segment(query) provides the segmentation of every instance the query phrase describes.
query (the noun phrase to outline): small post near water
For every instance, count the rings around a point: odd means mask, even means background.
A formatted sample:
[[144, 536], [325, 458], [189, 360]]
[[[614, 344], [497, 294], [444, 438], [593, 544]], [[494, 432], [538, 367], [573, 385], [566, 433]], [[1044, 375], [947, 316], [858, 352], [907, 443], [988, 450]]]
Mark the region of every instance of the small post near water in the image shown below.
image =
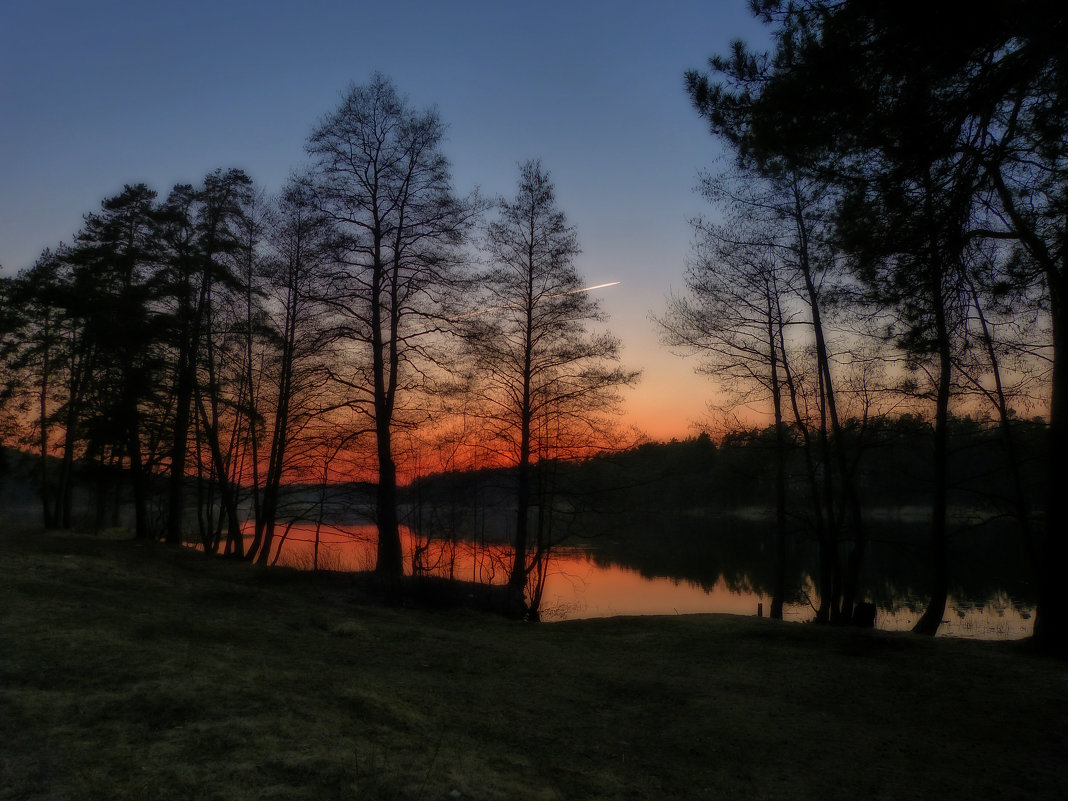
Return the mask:
[[762, 618], [763, 614], [763, 606], [762, 602], [758, 602], [757, 611], [757, 616]]

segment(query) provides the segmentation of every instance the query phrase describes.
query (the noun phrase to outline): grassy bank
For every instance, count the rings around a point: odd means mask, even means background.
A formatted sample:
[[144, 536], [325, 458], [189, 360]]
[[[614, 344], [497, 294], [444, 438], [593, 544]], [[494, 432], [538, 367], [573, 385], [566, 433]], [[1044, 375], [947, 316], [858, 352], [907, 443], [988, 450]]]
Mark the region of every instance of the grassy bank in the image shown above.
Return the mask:
[[875, 632], [841, 631], [725, 616], [619, 619], [540, 625], [520, 624], [482, 613], [390, 607], [367, 601], [349, 580], [267, 571], [161, 547], [11, 530], [0, 532], [0, 799], [877, 799], [1031, 799], [1068, 797], [1068, 664], [1035, 656], [1024, 645], [933, 640]]

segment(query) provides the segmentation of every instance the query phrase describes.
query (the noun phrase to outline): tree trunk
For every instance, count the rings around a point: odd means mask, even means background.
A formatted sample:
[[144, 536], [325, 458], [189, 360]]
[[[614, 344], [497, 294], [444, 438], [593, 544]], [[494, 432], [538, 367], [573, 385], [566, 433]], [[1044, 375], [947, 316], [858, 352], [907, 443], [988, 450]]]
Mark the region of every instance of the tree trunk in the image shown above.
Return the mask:
[[[293, 390], [294, 350], [295, 346], [297, 314], [295, 290], [291, 287], [286, 308], [285, 330], [278, 386], [278, 394], [274, 417], [266, 480], [263, 489], [262, 503], [257, 506], [254, 540], [249, 549], [248, 559], [256, 559], [259, 551], [259, 564], [266, 564], [272, 547], [283, 468], [289, 435], [290, 406]], [[254, 461], [258, 460], [258, 450], [254, 448]]]
[[769, 285], [767, 300], [768, 326], [768, 339], [776, 441], [776, 528], [773, 590], [770, 611], [770, 618], [781, 620], [783, 616], [783, 607], [785, 598], [787, 538], [786, 499], [786, 433], [783, 421], [781, 392], [778, 370], [777, 347], [775, 332], [774, 304]]
[[389, 448], [389, 437], [387, 432], [385, 437], [380, 437], [379, 456], [379, 478], [377, 490], [377, 526], [379, 531], [376, 570], [377, 574], [394, 579], [403, 577], [403, 551], [400, 540], [397, 510], [396, 471]]
[[149, 492], [148, 477], [145, 472], [140, 449], [140, 438], [137, 425], [132, 424], [128, 434], [128, 452], [131, 487], [134, 501], [135, 523], [135, 538], [139, 540], [152, 539], [152, 534], [148, 517], [148, 504]]
[[[820, 438], [827, 520], [827, 537], [829, 548], [822, 549], [821, 560], [823, 571], [830, 569], [831, 598], [821, 597], [821, 607], [828, 606], [827, 612], [816, 616], [818, 620], [828, 614], [831, 623], [847, 622], [851, 617], [855, 579], [864, 550], [865, 534], [859, 503], [849, 466], [839, 418], [819, 299], [810, 258], [809, 235], [801, 200], [800, 190], [795, 179], [792, 185], [794, 204], [794, 219], [797, 230], [799, 263], [810, 308], [819, 376], [821, 407], [821, 423]], [[847, 574], [843, 578], [838, 551], [839, 545], [838, 524], [832, 478], [832, 460], [837, 462], [854, 536], [854, 549]], [[834, 460], [832, 455], [827, 427], [828, 418], [834, 446]], [[825, 586], [829, 581], [823, 576], [822, 582]], [[844, 599], [848, 608], [842, 608]]]
[[819, 551], [820, 581], [819, 591], [821, 602], [817, 612], [817, 623], [829, 623], [829, 602], [824, 602], [831, 597], [830, 577], [834, 571], [828, 563], [832, 547], [824, 520], [824, 515], [820, 495], [817, 468], [813, 455], [813, 445], [807, 419], [802, 416], [798, 401], [797, 387], [789, 361], [786, 355], [783, 317], [781, 309], [777, 308], [778, 336], [781, 352], [781, 361], [795, 422], [801, 434], [810, 494], [811, 510], [814, 517], [813, 522]]
[[234, 490], [226, 470], [226, 466], [219, 440], [217, 419], [213, 420], [209, 418], [202, 398], [198, 398], [198, 405], [213, 462], [216, 479], [219, 489], [220, 501], [227, 524], [227, 535], [228, 547], [232, 547], [237, 556], [243, 556], [243, 539]]
[[168, 544], [181, 545], [183, 534], [184, 502], [186, 482], [186, 467], [190, 425], [194, 423], [193, 401], [196, 383], [197, 353], [199, 344], [202, 314], [207, 298], [209, 280], [205, 274], [201, 280], [196, 307], [190, 307], [189, 295], [192, 291], [187, 278], [183, 279], [183, 291], [180, 297], [179, 319], [180, 323], [175, 412], [168, 492], [168, 516], [165, 540]]
[[[375, 348], [375, 417], [378, 465], [377, 506], [376, 510], [378, 534], [377, 560], [375, 572], [392, 580], [399, 580], [403, 575], [403, 553], [400, 540], [397, 508], [396, 469], [392, 453], [392, 412], [391, 395], [388, 391], [384, 374], [385, 365], [380, 346]], [[392, 364], [390, 373], [395, 376], [396, 364]]]
[[168, 481], [168, 505], [167, 528], [165, 538], [166, 543], [173, 545], [181, 544], [183, 535], [184, 501], [186, 478], [186, 465], [193, 392], [193, 380], [190, 368], [183, 362], [190, 357], [186, 354], [179, 357], [178, 376], [175, 403], [174, 427]]
[[73, 415], [68, 415], [68, 425], [64, 437], [64, 451], [60, 468], [60, 475], [57, 490], [55, 518], [62, 529], [69, 529], [73, 527], [74, 454], [75, 448], [75, 439]]
[[1019, 524], [1021, 533], [1032, 564], [1037, 569], [1040, 563], [1031, 525], [1031, 512], [1023, 482], [1020, 460], [1013, 429], [1008, 402], [1002, 380], [1000, 367], [994, 340], [981, 305], [978, 293], [974, 286], [969, 281], [969, 287], [977, 316], [980, 322], [983, 341], [991, 367], [991, 373], [994, 380], [994, 402], [998, 412], [999, 425], [1005, 450], [1006, 464], [1012, 484], [1014, 512]]
[[532, 367], [533, 363], [535, 248], [536, 244], [535, 227], [535, 217], [532, 210], [529, 221], [530, 235], [526, 242], [525, 283], [524, 289], [525, 321], [523, 336], [522, 392], [520, 410], [520, 450], [517, 475], [517, 511], [513, 566], [509, 578], [509, 597], [510, 613], [520, 616], [526, 613], [525, 591], [527, 575], [526, 561], [529, 544], [529, 514], [531, 487], [531, 465], [533, 406]]
[[[253, 282], [253, 270], [255, 246], [255, 223], [249, 222], [249, 238], [246, 244], [245, 324], [245, 381], [247, 385], [247, 413], [248, 437], [252, 455], [252, 474], [251, 493], [253, 509], [253, 519], [258, 522], [255, 527], [255, 537], [259, 536], [259, 520], [261, 516], [261, 497], [258, 441], [256, 428], [258, 415], [256, 409], [257, 405], [254, 358]], [[286, 313], [288, 319], [289, 313], [288, 307]]]
[[1046, 651], [1062, 654], [1068, 653], [1068, 594], [1065, 590], [1064, 573], [1068, 560], [1068, 517], [1064, 492], [1068, 481], [1068, 426], [1068, 323], [1065, 319], [1065, 283], [1061, 275], [1052, 274], [1050, 284], [1050, 307], [1054, 349], [1051, 405], [1048, 438], [1049, 485], [1046, 506], [1046, 525], [1034, 633], [1034, 641]]
[[517, 473], [517, 506], [516, 529], [514, 544], [513, 563], [508, 582], [510, 601], [517, 611], [525, 606], [525, 589], [527, 574], [526, 560], [529, 543], [529, 517], [531, 485], [530, 442], [530, 427], [529, 420], [525, 420], [521, 437], [521, 450]]
[[934, 482], [931, 528], [931, 550], [934, 578], [929, 605], [913, 629], [914, 632], [933, 636], [937, 633], [945, 611], [949, 590], [947, 515], [948, 493], [948, 410], [951, 387], [952, 365], [944, 295], [941, 283], [943, 273], [932, 265], [931, 290], [932, 309], [935, 317], [935, 331], [939, 356], [939, 377], [937, 389], [933, 460]]
[[[43, 519], [45, 528], [51, 529], [56, 527], [57, 521], [51, 501], [51, 490], [49, 480], [48, 462], [49, 458], [49, 426], [47, 410], [47, 403], [50, 372], [51, 368], [49, 356], [46, 349], [43, 360], [41, 384], [39, 398], [39, 413], [38, 417], [39, 433], [39, 485], [41, 500], [43, 507]], [[46, 327], [46, 335], [51, 334]]]

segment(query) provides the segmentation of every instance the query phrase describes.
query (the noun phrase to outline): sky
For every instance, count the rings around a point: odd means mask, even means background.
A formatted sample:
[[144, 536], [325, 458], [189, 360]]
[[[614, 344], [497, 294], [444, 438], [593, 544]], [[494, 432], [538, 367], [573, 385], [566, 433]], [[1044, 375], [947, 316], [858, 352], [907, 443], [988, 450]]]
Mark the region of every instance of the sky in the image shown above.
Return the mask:
[[84, 215], [126, 185], [144, 181], [163, 195], [177, 182], [197, 183], [214, 168], [240, 167], [270, 192], [304, 162], [304, 142], [318, 120], [337, 106], [344, 89], [382, 71], [416, 107], [435, 106], [449, 130], [445, 148], [458, 192], [477, 188], [488, 198], [514, 195], [520, 161], [539, 157], [555, 182], [558, 204], [575, 228], [582, 251], [576, 266], [589, 283], [622, 282], [598, 292], [612, 332], [622, 340], [624, 365], [644, 371], [639, 386], [626, 394], [625, 419], [656, 439], [690, 436], [715, 394], [711, 381], [694, 373], [695, 362], [663, 348], [651, 316], [663, 313], [668, 293], [683, 290], [693, 216], [712, 212], [694, 190], [700, 171], [721, 164], [724, 153], [690, 105], [682, 84], [685, 70], [705, 67], [710, 54], [725, 52], [735, 38], [767, 48], [767, 29], [749, 15], [747, 0], [512, 2], [392, 0], [388, 2], [141, 2], [24, 0], [5, 4], [0, 14], [0, 268], [6, 276], [31, 265], [42, 249], [72, 239]]

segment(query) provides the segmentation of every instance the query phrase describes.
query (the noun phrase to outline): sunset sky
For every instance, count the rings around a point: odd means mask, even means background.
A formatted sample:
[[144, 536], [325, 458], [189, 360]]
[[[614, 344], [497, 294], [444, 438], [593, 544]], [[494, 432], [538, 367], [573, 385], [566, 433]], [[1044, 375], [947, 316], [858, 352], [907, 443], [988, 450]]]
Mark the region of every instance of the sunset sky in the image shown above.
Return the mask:
[[589, 283], [623, 282], [600, 292], [611, 330], [623, 339], [626, 366], [644, 370], [643, 381], [627, 398], [627, 419], [654, 437], [686, 436], [704, 412], [713, 385], [693, 372], [694, 364], [663, 349], [648, 315], [662, 313], [668, 291], [681, 289], [691, 236], [688, 219], [708, 209], [693, 191], [699, 170], [714, 167], [722, 152], [688, 102], [681, 76], [738, 38], [765, 46], [766, 31], [748, 12], [745, 0], [637, 2], [225, 2], [37, 2], [9, 3], [0, 14], [0, 264], [5, 275], [30, 265], [43, 248], [71, 238], [85, 214], [127, 183], [146, 182], [164, 195], [175, 182], [197, 182], [214, 167], [240, 167], [271, 192], [304, 160], [303, 143], [317, 119], [337, 106], [341, 90], [381, 70], [418, 106], [435, 104], [450, 129], [445, 151], [453, 163], [456, 188], [464, 193], [477, 185], [486, 196], [513, 195], [520, 161], [540, 157], [556, 183], [558, 202], [576, 229], [583, 252], [577, 264]]

